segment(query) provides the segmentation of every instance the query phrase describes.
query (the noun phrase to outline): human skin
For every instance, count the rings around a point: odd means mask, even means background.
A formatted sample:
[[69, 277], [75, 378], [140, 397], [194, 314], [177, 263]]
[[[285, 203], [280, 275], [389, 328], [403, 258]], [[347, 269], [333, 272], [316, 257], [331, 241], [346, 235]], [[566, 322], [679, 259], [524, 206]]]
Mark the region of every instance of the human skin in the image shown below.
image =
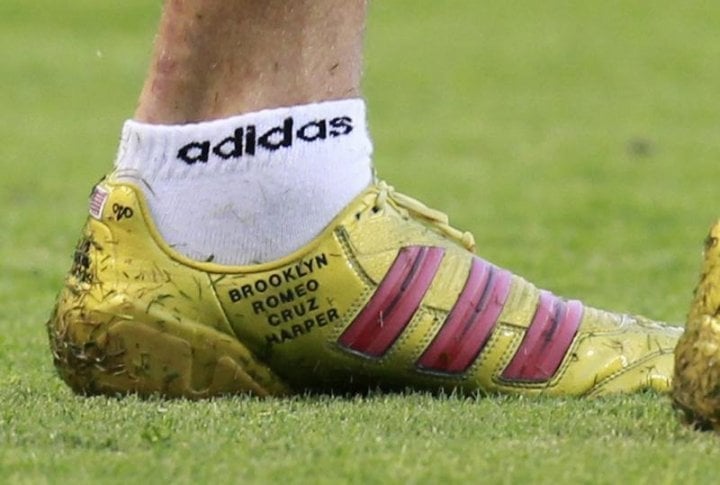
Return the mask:
[[166, 0], [162, 14], [149, 69], [134, 117], [136, 121], [157, 124], [182, 124], [217, 119], [264, 109], [360, 96], [363, 38], [367, 0]]

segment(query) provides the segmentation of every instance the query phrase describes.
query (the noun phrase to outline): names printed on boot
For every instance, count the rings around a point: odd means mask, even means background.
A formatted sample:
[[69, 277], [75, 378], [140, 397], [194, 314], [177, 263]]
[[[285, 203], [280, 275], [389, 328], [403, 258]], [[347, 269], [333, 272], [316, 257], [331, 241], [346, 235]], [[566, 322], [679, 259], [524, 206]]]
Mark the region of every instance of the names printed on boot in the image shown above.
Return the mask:
[[339, 318], [339, 311], [334, 307], [327, 308], [317, 296], [321, 286], [317, 277], [319, 272], [329, 267], [328, 259], [326, 253], [320, 253], [282, 270], [271, 274], [265, 277], [229, 290], [227, 294], [233, 303], [245, 303], [249, 305], [254, 315], [262, 317], [274, 330], [266, 335], [266, 342], [271, 345], [284, 343], [310, 333], [315, 329], [324, 327]]

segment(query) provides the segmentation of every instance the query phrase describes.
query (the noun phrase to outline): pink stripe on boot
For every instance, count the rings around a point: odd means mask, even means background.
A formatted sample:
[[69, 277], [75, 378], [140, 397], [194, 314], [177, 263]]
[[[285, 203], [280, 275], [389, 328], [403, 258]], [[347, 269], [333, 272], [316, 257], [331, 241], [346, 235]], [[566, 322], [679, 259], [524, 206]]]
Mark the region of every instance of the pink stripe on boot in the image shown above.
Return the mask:
[[512, 277], [509, 272], [495, 267], [480, 258], [475, 258], [464, 287], [441, 329], [416, 364], [423, 370], [444, 373], [462, 373], [469, 368], [485, 346], [505, 305], [510, 290]]
[[534, 382], [540, 382], [548, 380], [556, 373], [570, 347], [579, 328], [583, 312], [583, 306], [581, 302], [574, 300], [566, 302], [548, 292], [542, 292], [539, 301], [535, 315], [514, 357], [502, 374], [503, 380]]
[[368, 303], [339, 338], [338, 342], [346, 348], [370, 357], [380, 357], [385, 354], [407, 326], [414, 315], [438, 270], [445, 250], [437, 247], [411, 246], [402, 249]]

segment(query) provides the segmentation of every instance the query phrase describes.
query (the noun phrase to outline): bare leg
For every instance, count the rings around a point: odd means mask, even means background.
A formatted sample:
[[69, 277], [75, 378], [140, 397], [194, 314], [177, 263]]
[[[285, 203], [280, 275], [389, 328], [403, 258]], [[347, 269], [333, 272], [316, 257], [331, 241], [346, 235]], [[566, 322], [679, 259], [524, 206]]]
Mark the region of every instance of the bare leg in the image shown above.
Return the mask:
[[358, 96], [361, 73], [362, 40], [365, 20], [366, 0], [168, 0], [165, 4], [149, 73], [144, 86], [135, 116], [136, 121], [166, 124], [177, 124], [221, 118], [262, 109]]

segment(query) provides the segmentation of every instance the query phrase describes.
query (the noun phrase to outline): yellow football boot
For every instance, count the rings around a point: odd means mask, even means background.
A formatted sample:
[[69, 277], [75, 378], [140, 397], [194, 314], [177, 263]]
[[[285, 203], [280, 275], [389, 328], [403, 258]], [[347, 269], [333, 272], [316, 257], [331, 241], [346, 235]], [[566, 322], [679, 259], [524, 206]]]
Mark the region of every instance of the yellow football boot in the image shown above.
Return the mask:
[[290, 394], [307, 390], [336, 391], [401, 388], [586, 396], [650, 389], [668, 391], [673, 370], [673, 352], [680, 330], [637, 317], [608, 313], [557, 297], [474, 255], [472, 236], [450, 227], [444, 214], [431, 209], [379, 182], [360, 195], [309, 245], [279, 260], [254, 266], [236, 267], [189, 260], [165, 244], [154, 226], [141, 192], [134, 185], [109, 179], [95, 187], [90, 202], [90, 216], [75, 253], [73, 264], [48, 325], [52, 353], [61, 377], [78, 393], [157, 393], [167, 396], [203, 397], [225, 393]]
[[712, 228], [706, 241], [704, 261], [699, 284], [695, 291], [695, 297], [689, 314], [685, 332], [680, 339], [675, 354], [675, 376], [672, 395], [675, 405], [683, 411], [685, 421], [701, 428], [711, 428], [720, 431], [720, 252], [720, 221]]

